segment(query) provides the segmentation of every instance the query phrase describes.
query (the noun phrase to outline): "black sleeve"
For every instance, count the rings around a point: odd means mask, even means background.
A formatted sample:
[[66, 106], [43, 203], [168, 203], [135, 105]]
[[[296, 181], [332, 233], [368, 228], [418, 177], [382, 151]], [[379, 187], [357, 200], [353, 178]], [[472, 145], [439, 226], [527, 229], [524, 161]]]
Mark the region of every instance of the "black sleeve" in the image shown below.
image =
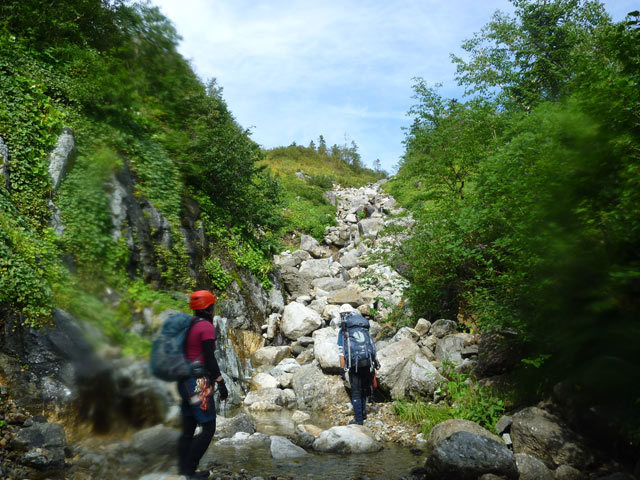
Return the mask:
[[206, 340], [202, 342], [203, 350], [204, 361], [205, 365], [211, 376], [212, 380], [214, 380], [220, 376], [221, 374], [214, 352], [215, 352], [215, 340]]

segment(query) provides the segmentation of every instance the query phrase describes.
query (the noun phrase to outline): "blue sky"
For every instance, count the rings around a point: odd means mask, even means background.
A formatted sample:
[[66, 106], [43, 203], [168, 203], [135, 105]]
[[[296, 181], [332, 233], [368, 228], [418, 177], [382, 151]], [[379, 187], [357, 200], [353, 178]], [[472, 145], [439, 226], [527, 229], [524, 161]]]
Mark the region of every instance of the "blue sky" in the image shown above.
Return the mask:
[[[422, 77], [431, 84], [442, 83], [444, 96], [460, 97], [462, 92], [454, 80], [455, 68], [449, 60], [450, 53], [462, 54], [460, 44], [488, 22], [494, 11], [513, 12], [508, 0], [417, 0], [387, 1], [323, 0], [152, 0], [173, 23], [183, 39], [178, 49], [190, 62], [203, 81], [215, 77], [224, 89], [223, 95], [240, 125], [251, 129], [253, 139], [266, 148], [296, 143], [306, 145], [323, 134], [328, 145], [354, 141], [358, 144], [363, 160], [369, 167], [377, 157], [386, 171], [393, 172], [403, 152], [403, 127], [410, 123], [406, 113], [412, 104], [412, 77]], [[640, 8], [638, 0], [605, 0], [605, 7], [615, 20], [622, 20], [627, 12]]]

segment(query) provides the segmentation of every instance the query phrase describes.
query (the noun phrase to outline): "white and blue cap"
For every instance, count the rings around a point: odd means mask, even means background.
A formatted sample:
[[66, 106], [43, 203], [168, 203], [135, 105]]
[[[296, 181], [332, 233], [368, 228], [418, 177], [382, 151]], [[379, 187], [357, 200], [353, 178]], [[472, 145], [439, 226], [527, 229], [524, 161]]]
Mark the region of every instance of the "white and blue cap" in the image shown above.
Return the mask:
[[350, 304], [346, 303], [344, 304], [342, 304], [339, 308], [339, 313], [344, 313], [349, 312], [354, 310], [354, 309]]

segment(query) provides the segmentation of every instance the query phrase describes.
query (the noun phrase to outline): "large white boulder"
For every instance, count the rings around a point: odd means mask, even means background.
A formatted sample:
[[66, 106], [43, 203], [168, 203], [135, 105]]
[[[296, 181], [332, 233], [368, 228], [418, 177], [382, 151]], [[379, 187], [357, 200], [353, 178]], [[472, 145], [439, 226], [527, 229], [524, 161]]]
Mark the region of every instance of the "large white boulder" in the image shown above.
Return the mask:
[[344, 384], [340, 377], [332, 375], [327, 375], [323, 374], [320, 368], [314, 362], [304, 366], [294, 374], [292, 381], [292, 386], [296, 395], [298, 408], [305, 410], [317, 410], [338, 404], [349, 402], [349, 398], [345, 390]]
[[314, 355], [324, 372], [332, 372], [336, 373], [340, 371], [339, 356], [339, 352], [337, 342], [339, 330], [331, 327], [327, 327], [315, 331], [313, 334], [314, 344]]
[[400, 341], [389, 344], [377, 352], [381, 367], [377, 374], [381, 387], [389, 391], [393, 399], [418, 396], [431, 396], [445, 380], [438, 372], [436, 368], [421, 351], [419, 346], [411, 338], [406, 338]]
[[295, 393], [290, 389], [270, 388], [265, 388], [258, 390], [250, 391], [244, 399], [243, 404], [253, 411], [269, 411], [280, 410], [283, 408], [289, 408], [295, 405], [296, 403]]
[[265, 373], [258, 373], [253, 377], [251, 382], [254, 389], [258, 390], [266, 388], [276, 388], [279, 386], [279, 382], [274, 377], [269, 374]]
[[317, 278], [324, 277], [328, 277], [332, 276], [330, 268], [330, 259], [310, 259], [302, 262], [299, 269], [299, 275], [305, 277], [312, 279]]
[[341, 453], [368, 453], [378, 451], [382, 449], [382, 445], [375, 440], [370, 430], [366, 427], [359, 425], [349, 425], [345, 426], [336, 426], [322, 432], [314, 442], [313, 445], [314, 450], [322, 452]]
[[285, 307], [282, 320], [282, 332], [286, 337], [294, 340], [302, 336], [308, 335], [322, 325], [322, 319], [319, 313], [312, 309], [298, 302], [291, 302]]
[[259, 349], [254, 352], [251, 357], [251, 363], [256, 368], [263, 366], [269, 366], [278, 364], [282, 359], [291, 355], [291, 348], [288, 346], [267, 346]]

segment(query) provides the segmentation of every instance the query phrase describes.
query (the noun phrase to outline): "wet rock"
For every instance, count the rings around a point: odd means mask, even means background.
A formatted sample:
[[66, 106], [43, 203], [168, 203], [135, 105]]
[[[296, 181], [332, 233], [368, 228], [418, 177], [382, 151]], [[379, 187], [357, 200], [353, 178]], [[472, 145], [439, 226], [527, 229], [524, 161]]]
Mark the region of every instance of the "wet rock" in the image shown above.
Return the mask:
[[336, 426], [322, 432], [314, 442], [313, 445], [314, 450], [322, 452], [341, 453], [368, 453], [378, 451], [382, 449], [382, 445], [375, 440], [372, 433], [367, 427], [359, 425], [349, 425], [345, 426]]
[[515, 456], [517, 466], [521, 478], [529, 480], [554, 480], [554, 475], [540, 459], [528, 454], [516, 453]]
[[160, 425], [138, 431], [134, 434], [131, 440], [131, 447], [135, 450], [143, 455], [161, 455], [165, 454], [169, 455], [175, 453], [177, 442], [181, 432], [177, 429]]
[[322, 319], [318, 313], [302, 304], [295, 302], [291, 302], [285, 307], [282, 320], [282, 332], [286, 337], [294, 340], [300, 337], [311, 333], [322, 325]]
[[313, 334], [314, 344], [314, 355], [323, 371], [329, 373], [337, 373], [340, 371], [339, 356], [339, 351], [337, 343], [339, 330], [331, 327], [327, 327], [315, 331]]
[[311, 415], [306, 412], [300, 411], [301, 410], [297, 410], [293, 413], [292, 417], [292, 421], [297, 424], [301, 424], [306, 422], [307, 421], [311, 418]]
[[280, 460], [303, 457], [309, 454], [304, 449], [296, 445], [285, 437], [279, 436], [272, 436], [271, 439], [270, 449], [272, 457], [276, 460]]
[[500, 444], [504, 443], [501, 438], [493, 434], [474, 422], [468, 420], [458, 419], [451, 419], [440, 423], [433, 427], [429, 435], [427, 442], [430, 449], [434, 448], [441, 441], [450, 437], [457, 432], [465, 432], [486, 437]]
[[349, 401], [344, 385], [340, 377], [331, 375], [324, 375], [319, 367], [313, 363], [304, 366], [294, 374], [292, 381], [292, 385], [296, 395], [297, 399], [298, 408], [309, 410], [318, 410], [337, 403], [344, 403]]
[[265, 434], [257, 432], [253, 433], [241, 432], [237, 432], [232, 437], [224, 438], [218, 441], [215, 445], [224, 445], [242, 448], [267, 447], [271, 441], [270, 437]]
[[457, 330], [457, 324], [455, 321], [444, 319], [439, 319], [434, 322], [431, 327], [430, 332], [431, 335], [434, 335], [438, 338], [442, 338], [448, 335], [455, 333]]
[[294, 442], [299, 446], [306, 449], [313, 449], [313, 444], [316, 438], [306, 427], [306, 425], [297, 425], [294, 432], [293, 437]]
[[461, 480], [475, 480], [482, 475], [490, 473], [515, 480], [519, 478], [516, 462], [513, 453], [503, 445], [485, 436], [477, 435], [466, 432], [456, 432], [451, 436], [441, 441], [437, 444], [425, 463], [426, 479]]
[[254, 352], [251, 357], [251, 363], [256, 368], [263, 366], [269, 366], [278, 364], [283, 359], [291, 355], [291, 348], [288, 346], [267, 346], [259, 349]]
[[526, 453], [536, 457], [543, 461], [548, 468], [555, 469], [558, 465], [566, 464], [578, 468], [588, 467], [594, 460], [593, 456], [586, 448], [581, 438], [556, 416], [546, 411], [536, 407], [529, 407], [518, 412], [514, 415], [510, 433], [513, 441], [514, 453]]
[[256, 427], [254, 423], [248, 415], [244, 413], [242, 413], [232, 417], [228, 418], [218, 415], [216, 421], [216, 427], [215, 438], [226, 438], [234, 436], [236, 433], [241, 432], [252, 434], [256, 432]]

